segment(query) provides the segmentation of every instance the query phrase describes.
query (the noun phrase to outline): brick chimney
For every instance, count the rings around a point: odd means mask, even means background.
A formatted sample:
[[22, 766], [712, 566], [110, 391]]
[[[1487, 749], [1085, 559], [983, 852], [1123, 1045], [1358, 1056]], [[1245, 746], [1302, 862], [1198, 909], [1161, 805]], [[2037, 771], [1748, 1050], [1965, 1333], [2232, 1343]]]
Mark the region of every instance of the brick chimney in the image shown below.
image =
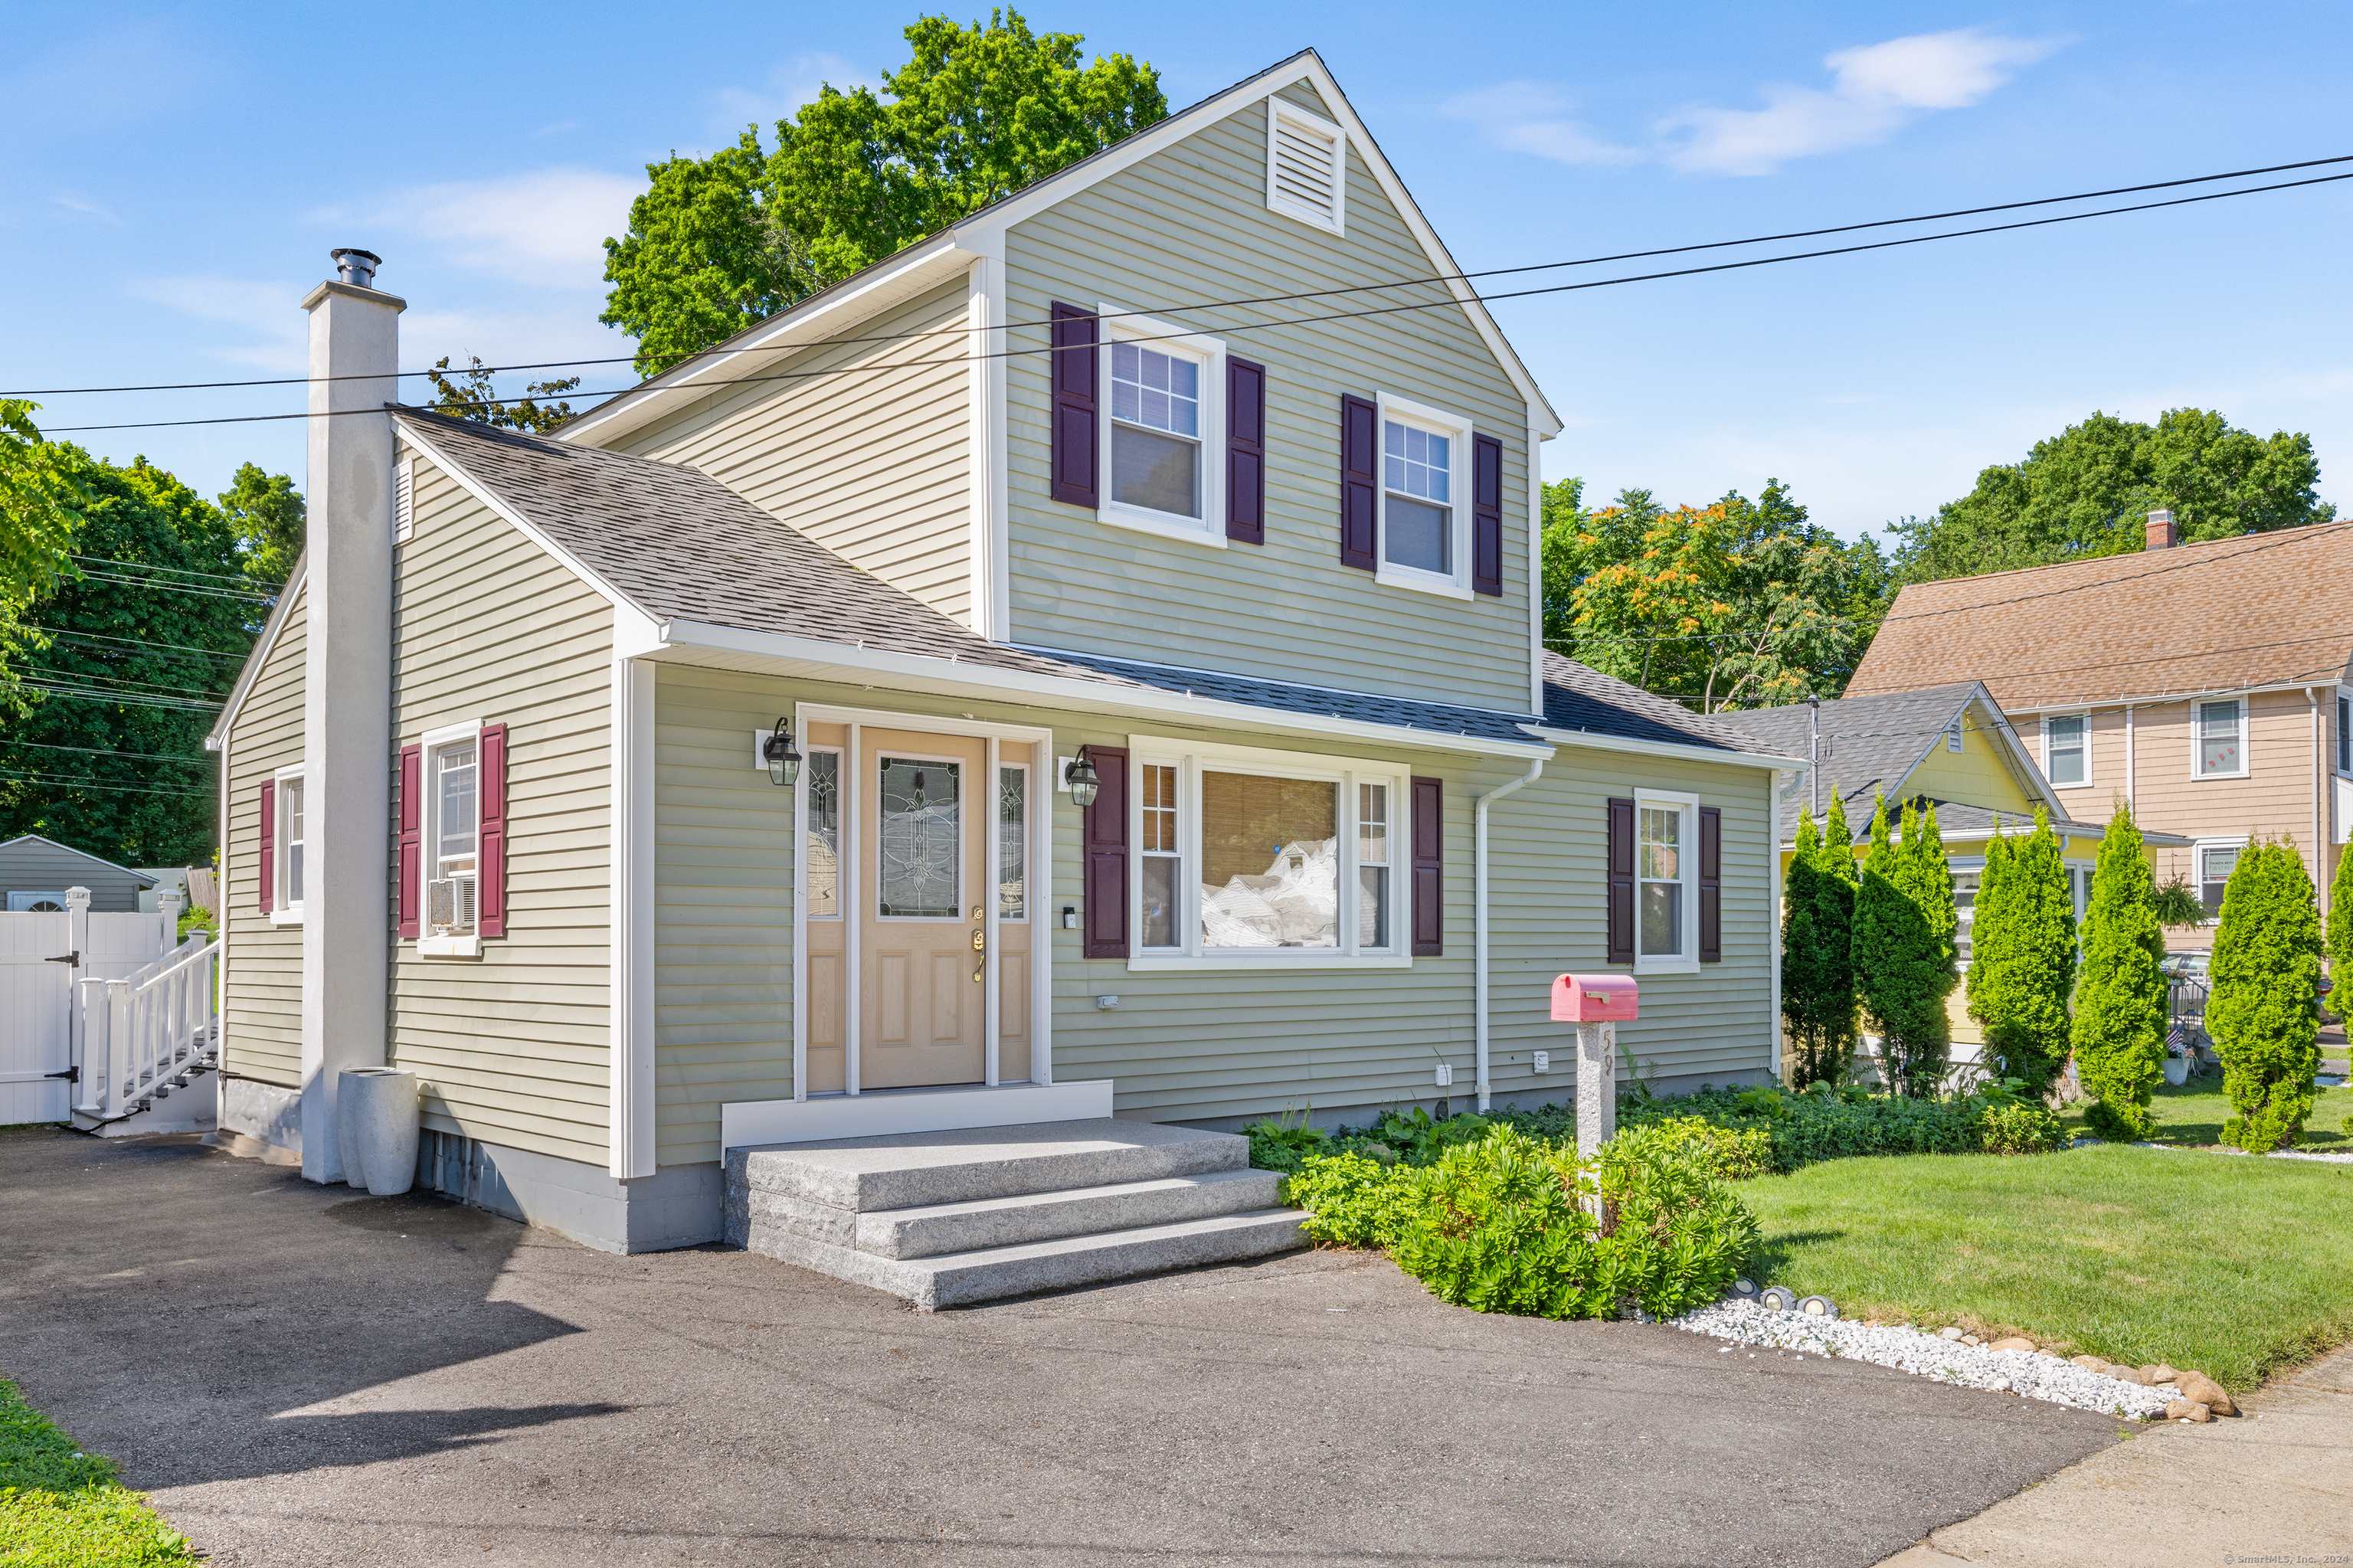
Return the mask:
[[332, 252], [340, 276], [317, 285], [301, 302], [310, 318], [305, 607], [307, 621], [304, 685], [305, 896], [302, 927], [301, 1128], [303, 1177], [322, 1183], [344, 1180], [335, 1105], [342, 1071], [386, 1064], [387, 916], [394, 429], [383, 405], [397, 397], [398, 317], [406, 302], [372, 287], [378, 257], [350, 248]]
[[2169, 509], [2159, 509], [2146, 514], [2145, 550], [2153, 551], [2170, 547], [2178, 542], [2173, 515]]

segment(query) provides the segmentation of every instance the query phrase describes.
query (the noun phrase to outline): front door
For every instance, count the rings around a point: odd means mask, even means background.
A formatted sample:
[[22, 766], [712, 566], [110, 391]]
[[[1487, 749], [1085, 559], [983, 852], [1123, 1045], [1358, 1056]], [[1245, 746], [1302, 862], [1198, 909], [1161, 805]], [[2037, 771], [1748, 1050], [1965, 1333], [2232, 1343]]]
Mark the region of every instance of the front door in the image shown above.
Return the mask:
[[860, 726], [856, 770], [860, 832], [859, 1065], [860, 1086], [871, 1089], [979, 1083], [985, 1078], [986, 925], [987, 824], [996, 792], [987, 779], [988, 743], [984, 739]]

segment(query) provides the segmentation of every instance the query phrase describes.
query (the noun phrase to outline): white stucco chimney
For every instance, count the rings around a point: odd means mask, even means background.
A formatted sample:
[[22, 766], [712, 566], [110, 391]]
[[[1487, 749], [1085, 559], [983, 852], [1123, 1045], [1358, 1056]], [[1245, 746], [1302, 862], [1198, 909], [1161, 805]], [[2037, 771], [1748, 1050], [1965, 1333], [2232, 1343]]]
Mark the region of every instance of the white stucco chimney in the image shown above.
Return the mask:
[[2173, 514], [2169, 509], [2160, 509], [2146, 513], [2145, 550], [2157, 550], [2171, 547], [2177, 541]]
[[372, 287], [379, 258], [364, 250], [337, 249], [338, 279], [320, 283], [301, 302], [310, 315], [305, 620], [305, 891], [303, 913], [301, 1148], [303, 1176], [322, 1183], [343, 1180], [334, 1099], [342, 1070], [385, 1065], [389, 879], [391, 600], [394, 514], [394, 430], [384, 405], [397, 397], [398, 318], [406, 302]]

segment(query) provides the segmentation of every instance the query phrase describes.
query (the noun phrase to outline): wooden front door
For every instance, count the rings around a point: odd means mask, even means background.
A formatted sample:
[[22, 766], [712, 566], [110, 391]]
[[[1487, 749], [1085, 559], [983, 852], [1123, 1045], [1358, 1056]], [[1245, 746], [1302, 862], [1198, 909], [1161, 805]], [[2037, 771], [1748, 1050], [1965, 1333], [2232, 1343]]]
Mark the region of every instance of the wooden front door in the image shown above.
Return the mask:
[[984, 864], [994, 792], [987, 778], [987, 742], [972, 737], [860, 727], [855, 770], [860, 830], [859, 1069], [860, 1086], [869, 1089], [979, 1083], [985, 1079], [986, 899], [991, 893]]

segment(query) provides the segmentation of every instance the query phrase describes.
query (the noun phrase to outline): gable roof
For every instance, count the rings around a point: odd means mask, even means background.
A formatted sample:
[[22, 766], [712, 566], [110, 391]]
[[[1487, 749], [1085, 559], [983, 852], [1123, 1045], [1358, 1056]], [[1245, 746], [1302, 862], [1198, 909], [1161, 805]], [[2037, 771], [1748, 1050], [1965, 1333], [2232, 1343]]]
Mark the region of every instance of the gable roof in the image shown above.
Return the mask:
[[[821, 662], [892, 660], [887, 670], [993, 675], [1031, 683], [1031, 690], [1063, 697], [1181, 699], [1229, 722], [1257, 714], [1398, 730], [1398, 741], [1542, 755], [1552, 744], [1531, 731], [1538, 715], [1376, 695], [1124, 659], [991, 642], [911, 595], [832, 554], [698, 468], [521, 434], [406, 408], [396, 415], [402, 434], [501, 515], [533, 535], [601, 592], [657, 630], [657, 641], [697, 640], [709, 648], [803, 649]], [[1700, 747], [1756, 766], [1751, 744], [1675, 705], [1555, 655], [1547, 655], [1545, 727], [1636, 747]]]
[[[1873, 814], [1876, 794], [1901, 797], [1906, 782], [1958, 720], [1987, 732], [2027, 798], [2042, 805], [2057, 823], [2066, 818], [2063, 807], [1982, 684], [1970, 680], [1906, 692], [1841, 699], [1820, 705], [1824, 810], [1834, 793], [1845, 805], [1847, 817], [1859, 837]], [[1803, 758], [1809, 756], [1809, 707], [1802, 704], [1715, 715], [1715, 723], [1782, 756]], [[1938, 800], [1940, 828], [1950, 833], [1989, 827], [1993, 810], [1979, 803]], [[1810, 803], [1813, 790], [1802, 786], [1787, 795], [1781, 804], [1781, 838], [1785, 844], [1794, 839], [1800, 808]], [[1945, 821], [1948, 805], [1957, 812], [1951, 828]]]
[[1906, 691], [1958, 677], [1982, 681], [2005, 710], [2018, 712], [2187, 696], [2200, 693], [2334, 683], [2353, 664], [2353, 619], [2345, 613], [2341, 586], [2353, 573], [2353, 521], [1905, 587], [1848, 688], [1849, 698]]
[[90, 853], [63, 844], [40, 834], [27, 833], [0, 842], [0, 856], [21, 847], [37, 846], [109, 871], [130, 876], [146, 887], [155, 886], [161, 879], [154, 874], [121, 865]]
[[[986, 255], [1001, 255], [1005, 230], [1301, 79], [1319, 94], [1448, 291], [1530, 407], [1546, 439], [1562, 429], [1558, 416], [1352, 106], [1315, 49], [1310, 48], [1023, 187], [721, 342], [688, 361], [587, 409], [560, 429], [557, 439], [580, 444], [613, 440], [659, 415], [639, 406], [656, 402], [663, 412], [746, 371], [745, 355], [758, 362], [801, 349], [943, 281]], [[1153, 308], [1178, 312], [1198, 308], [1163, 301]]]

